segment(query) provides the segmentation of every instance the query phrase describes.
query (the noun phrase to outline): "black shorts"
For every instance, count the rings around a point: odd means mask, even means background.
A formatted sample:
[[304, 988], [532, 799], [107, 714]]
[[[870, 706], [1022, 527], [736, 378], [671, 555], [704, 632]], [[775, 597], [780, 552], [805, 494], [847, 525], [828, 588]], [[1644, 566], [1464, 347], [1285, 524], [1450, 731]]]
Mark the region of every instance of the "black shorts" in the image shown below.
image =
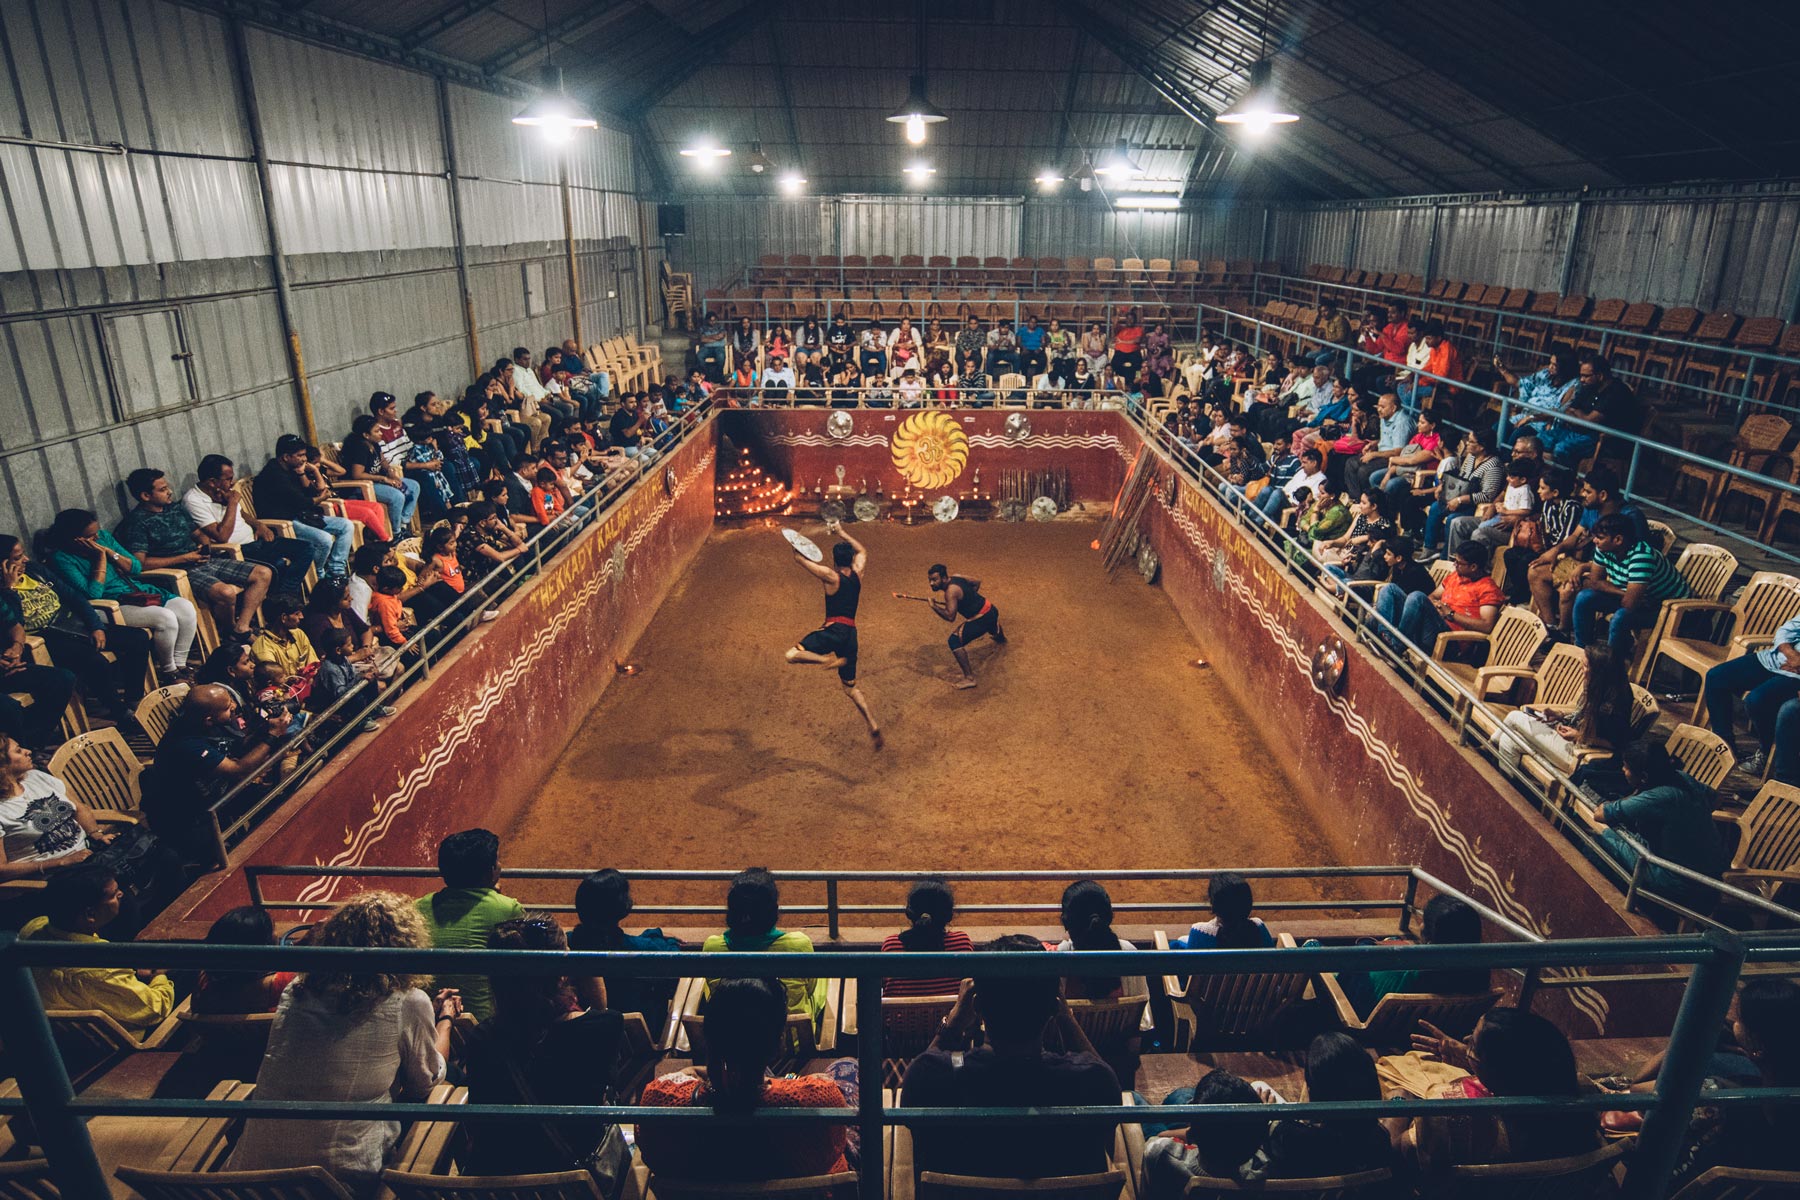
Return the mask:
[[835, 654], [844, 660], [837, 669], [841, 682], [846, 686], [852, 686], [856, 681], [856, 673], [858, 650], [857, 632], [854, 626], [836, 623], [824, 626], [805, 635], [800, 642], [801, 648], [815, 654]]
[[985, 613], [966, 620], [959, 629], [951, 634], [948, 640], [951, 649], [958, 649], [984, 636], [991, 636], [997, 631], [999, 624], [999, 609], [990, 604]]

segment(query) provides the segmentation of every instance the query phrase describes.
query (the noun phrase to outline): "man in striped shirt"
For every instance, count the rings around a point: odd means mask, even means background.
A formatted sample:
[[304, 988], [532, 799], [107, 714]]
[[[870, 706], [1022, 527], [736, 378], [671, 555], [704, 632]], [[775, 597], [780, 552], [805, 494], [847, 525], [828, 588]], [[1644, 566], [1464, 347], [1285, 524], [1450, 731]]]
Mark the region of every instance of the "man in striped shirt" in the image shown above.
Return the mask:
[[1573, 603], [1573, 635], [1576, 646], [1585, 646], [1592, 636], [1595, 619], [1612, 611], [1607, 640], [1616, 652], [1628, 660], [1635, 632], [1653, 627], [1663, 601], [1690, 596], [1688, 585], [1657, 547], [1639, 537], [1633, 521], [1620, 512], [1601, 517], [1593, 527], [1594, 561], [1585, 568], [1581, 587]]

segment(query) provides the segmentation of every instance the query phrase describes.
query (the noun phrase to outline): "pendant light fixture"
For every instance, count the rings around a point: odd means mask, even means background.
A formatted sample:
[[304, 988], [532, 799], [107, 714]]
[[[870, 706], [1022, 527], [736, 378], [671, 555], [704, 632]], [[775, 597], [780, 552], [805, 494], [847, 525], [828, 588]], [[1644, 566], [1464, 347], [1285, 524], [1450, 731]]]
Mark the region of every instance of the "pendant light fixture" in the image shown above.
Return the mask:
[[1092, 173], [1114, 179], [1128, 179], [1137, 177], [1143, 173], [1141, 168], [1131, 159], [1127, 141], [1122, 138], [1116, 141], [1113, 147], [1097, 166], [1092, 166]]
[[598, 128], [599, 122], [587, 108], [569, 96], [565, 88], [561, 69], [552, 63], [546, 0], [544, 9], [545, 63], [540, 73], [540, 93], [511, 119], [515, 125], [540, 129], [548, 141], [561, 142], [569, 140], [577, 130]]
[[1232, 106], [1214, 118], [1217, 123], [1239, 126], [1252, 137], [1260, 137], [1274, 125], [1296, 123], [1300, 118], [1279, 101], [1272, 83], [1272, 63], [1268, 55], [1267, 40], [1269, 17], [1274, 3], [1270, 0], [1263, 17], [1258, 60], [1250, 67], [1248, 88]]
[[745, 165], [752, 173], [760, 175], [774, 169], [775, 164], [764, 154], [761, 141], [752, 141], [749, 146], [749, 152], [745, 161]]
[[915, 146], [926, 142], [926, 126], [947, 121], [948, 116], [931, 103], [925, 93], [925, 58], [926, 34], [924, 0], [919, 0], [916, 11], [917, 45], [917, 73], [910, 77], [909, 95], [900, 108], [886, 118], [888, 122], [904, 125], [907, 141]]

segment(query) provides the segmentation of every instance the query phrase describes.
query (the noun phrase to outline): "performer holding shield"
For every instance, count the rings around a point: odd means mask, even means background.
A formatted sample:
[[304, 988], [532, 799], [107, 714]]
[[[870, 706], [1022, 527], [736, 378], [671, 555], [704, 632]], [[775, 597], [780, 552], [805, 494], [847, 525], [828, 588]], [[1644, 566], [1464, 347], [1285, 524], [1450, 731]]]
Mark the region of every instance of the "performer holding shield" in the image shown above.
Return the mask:
[[784, 654], [788, 664], [835, 666], [847, 695], [867, 723], [874, 749], [881, 750], [884, 739], [857, 684], [858, 639], [855, 621], [867, 557], [866, 548], [841, 530], [837, 522], [828, 522], [826, 531], [843, 539], [832, 546], [832, 566], [826, 566], [818, 546], [794, 531], [783, 531], [794, 548], [797, 563], [823, 583], [825, 599], [825, 623], [808, 634]]
[[928, 582], [931, 590], [942, 595], [930, 599], [932, 610], [944, 620], [957, 624], [947, 642], [962, 672], [962, 678], [953, 685], [958, 689], [971, 689], [978, 686], [965, 646], [983, 636], [991, 636], [996, 644], [1005, 645], [1007, 640], [1001, 627], [999, 610], [980, 593], [979, 579], [950, 574], [942, 563], [929, 567]]

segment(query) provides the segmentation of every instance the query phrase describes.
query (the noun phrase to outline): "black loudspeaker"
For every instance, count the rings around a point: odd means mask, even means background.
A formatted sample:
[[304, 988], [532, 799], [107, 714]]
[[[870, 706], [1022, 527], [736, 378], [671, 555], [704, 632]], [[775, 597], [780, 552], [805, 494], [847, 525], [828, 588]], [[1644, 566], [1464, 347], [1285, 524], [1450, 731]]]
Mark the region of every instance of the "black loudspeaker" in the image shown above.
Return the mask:
[[685, 207], [677, 204], [658, 204], [657, 209], [658, 235], [662, 238], [685, 236], [686, 230]]

